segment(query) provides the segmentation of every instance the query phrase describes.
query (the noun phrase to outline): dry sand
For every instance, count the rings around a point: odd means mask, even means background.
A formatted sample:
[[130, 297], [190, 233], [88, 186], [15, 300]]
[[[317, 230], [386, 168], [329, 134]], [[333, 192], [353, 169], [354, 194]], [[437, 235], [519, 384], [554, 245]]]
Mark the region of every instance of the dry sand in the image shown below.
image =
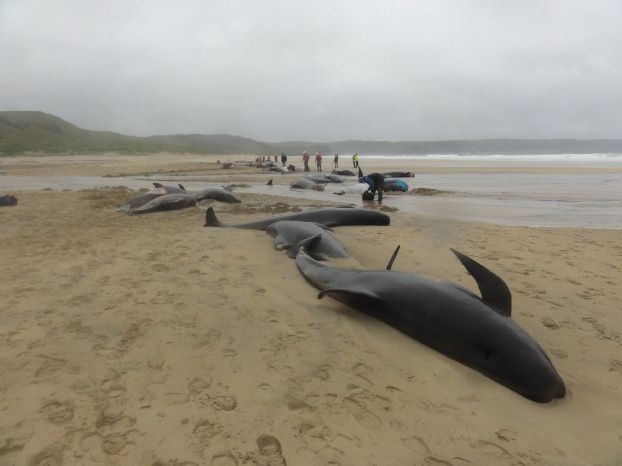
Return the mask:
[[[318, 301], [317, 291], [301, 277], [294, 261], [274, 251], [272, 238], [260, 231], [203, 227], [204, 209], [212, 204], [223, 221], [239, 221], [271, 215], [211, 202], [190, 209], [131, 217], [120, 213], [114, 206], [136, 194], [119, 188], [76, 192], [42, 190], [17, 192], [19, 206], [0, 208], [2, 278], [0, 286], [0, 464], [5, 465], [318, 465], [616, 465], [622, 463], [622, 361], [620, 329], [622, 246], [619, 230], [529, 228], [460, 223], [393, 212], [390, 227], [337, 227], [335, 235], [365, 268], [383, 268], [397, 243], [403, 246], [393, 269], [420, 272], [457, 282], [477, 293], [477, 286], [447, 248], [452, 247], [468, 254], [501, 276], [513, 291], [513, 318], [544, 347], [568, 386], [567, 398], [547, 404], [536, 404], [385, 325], [327, 298]], [[8, 175], [111, 175], [176, 171], [180, 173], [215, 172], [214, 157], [129, 156], [5, 158], [1, 167]], [[243, 206], [271, 206], [280, 200], [281, 211], [309, 201], [242, 194]], [[442, 171], [457, 168], [431, 164], [409, 168]], [[222, 179], [236, 179], [234, 169]]]

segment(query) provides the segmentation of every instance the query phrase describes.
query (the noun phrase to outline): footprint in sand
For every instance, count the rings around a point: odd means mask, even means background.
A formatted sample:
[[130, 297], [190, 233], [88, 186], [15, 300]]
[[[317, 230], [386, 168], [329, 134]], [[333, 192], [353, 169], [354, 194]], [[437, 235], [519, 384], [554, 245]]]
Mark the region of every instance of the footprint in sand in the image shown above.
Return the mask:
[[157, 272], [169, 272], [170, 270], [170, 269], [167, 265], [159, 263], [151, 266], [152, 270], [156, 271]]
[[359, 413], [354, 414], [354, 418], [362, 425], [372, 430], [376, 430], [381, 427], [381, 422], [380, 418], [370, 411], [366, 410]]
[[50, 422], [56, 425], [61, 425], [69, 423], [73, 418], [76, 408], [74, 403], [70, 401], [60, 402], [62, 401], [52, 400], [45, 403], [40, 411], [47, 417]]
[[319, 378], [322, 380], [328, 380], [334, 377], [334, 370], [332, 366], [328, 365], [322, 365], [315, 371], [314, 376]]
[[366, 375], [369, 371], [369, 367], [366, 365], [362, 363], [358, 363], [353, 366], [352, 371], [357, 375], [361, 376]]
[[92, 461], [101, 462], [103, 461], [101, 449], [102, 439], [102, 435], [97, 432], [88, 432], [82, 436], [79, 442], [79, 446], [82, 452], [89, 454], [88, 459]]
[[215, 409], [219, 410], [228, 411], [234, 410], [237, 406], [237, 401], [235, 397], [230, 395], [218, 395], [220, 396], [215, 396], [211, 398], [212, 405]]
[[18, 433], [12, 437], [4, 438], [0, 447], [0, 457], [4, 456], [3, 460], [7, 462], [6, 464], [18, 464], [16, 463], [10, 463], [11, 455], [17, 455], [22, 452], [24, 448], [32, 438], [33, 433], [31, 432], [29, 433]]
[[157, 356], [147, 361], [147, 366], [149, 370], [158, 372], [162, 370], [166, 362], [164, 358]]
[[238, 462], [234, 455], [229, 451], [224, 451], [213, 455], [211, 461], [210, 466], [238, 466]]
[[196, 320], [197, 316], [196, 315], [186, 311], [184, 311], [177, 314], [176, 318], [179, 325], [186, 328], [191, 328], [196, 327]]
[[120, 453], [124, 449], [127, 444], [127, 440], [124, 435], [118, 434], [111, 434], [104, 438], [101, 444], [101, 449], [108, 455], [116, 455]]
[[285, 400], [285, 404], [290, 410], [295, 411], [310, 412], [314, 410], [315, 408], [300, 400], [291, 396], [287, 396]]
[[127, 392], [127, 390], [124, 385], [118, 383], [114, 383], [108, 388], [107, 392], [109, 397], [114, 398], [118, 397]]
[[560, 328], [558, 324], [556, 323], [551, 319], [547, 317], [542, 319], [542, 322], [544, 326], [551, 330], [557, 330]]
[[195, 378], [188, 383], [188, 389], [191, 394], [196, 394], [200, 393], [205, 389], [210, 387], [212, 383], [212, 377], [208, 374], [205, 379]]
[[564, 359], [568, 358], [568, 355], [566, 351], [559, 349], [553, 349], [549, 351], [551, 352], [551, 353], [560, 359]]
[[320, 423], [309, 421], [303, 422], [299, 425], [298, 430], [301, 435], [312, 438], [318, 438], [324, 440], [329, 440], [333, 438], [333, 434], [328, 427], [325, 426]]
[[282, 448], [278, 438], [269, 435], [263, 434], [258, 437], [257, 442], [259, 449], [259, 454], [264, 461], [260, 463], [272, 466], [286, 466], [287, 464], [282, 455]]
[[516, 432], [506, 429], [499, 429], [501, 430], [495, 432], [498, 438], [502, 440], [509, 441], [515, 441], [516, 439]]
[[273, 388], [270, 384], [266, 383], [261, 383], [256, 387], [255, 392], [255, 393], [259, 399], [266, 400], [272, 397]]
[[62, 445], [53, 444], [49, 446], [42, 450], [33, 457], [28, 463], [29, 466], [62, 466], [64, 461], [64, 455], [63, 451], [64, 449]]
[[138, 407], [141, 409], [145, 409], [151, 407], [154, 396], [150, 390], [143, 386], [137, 386], [136, 389], [136, 394], [139, 403]]
[[496, 464], [500, 464], [515, 465], [517, 462], [515, 458], [507, 450], [496, 444], [485, 440], [479, 440], [478, 445], [479, 449], [488, 456], [494, 458]]
[[173, 392], [164, 394], [162, 398], [164, 403], [168, 405], [182, 405], [188, 403], [190, 399], [188, 394], [180, 393], [171, 393]]
[[415, 453], [420, 456], [428, 455], [430, 452], [430, 450], [426, 443], [420, 438], [416, 436], [401, 439], [403, 445], [407, 447], [407, 448]]
[[57, 359], [46, 356], [42, 356], [44, 360], [40, 367], [35, 371], [35, 377], [43, 377], [56, 374], [61, 368], [67, 365], [66, 361], [62, 359]]
[[136, 423], [136, 419], [126, 415], [122, 405], [116, 402], [104, 407], [100, 412], [95, 424], [95, 428], [99, 429], [104, 427], [108, 427], [118, 429], [128, 429]]
[[354, 373], [360, 380], [364, 381], [364, 384], [368, 387], [370, 387], [374, 385], [372, 381], [367, 378], [367, 375], [369, 371], [369, 367], [364, 364], [360, 363], [355, 365], [352, 369]]
[[372, 430], [377, 430], [381, 425], [381, 421], [379, 417], [367, 409], [365, 402], [355, 400], [351, 398], [345, 398], [343, 401], [344, 406], [350, 411], [351, 411], [355, 419], [362, 425]]
[[393, 420], [389, 422], [390, 427], [396, 432], [400, 433], [405, 432], [409, 429], [400, 421], [396, 420]]
[[610, 361], [609, 372], [617, 372], [622, 373], [622, 360], [619, 360], [615, 359]]
[[203, 442], [206, 443], [208, 439], [220, 434], [222, 429], [219, 425], [212, 422], [208, 420], [198, 420], [193, 430], [193, 434], [203, 439]]

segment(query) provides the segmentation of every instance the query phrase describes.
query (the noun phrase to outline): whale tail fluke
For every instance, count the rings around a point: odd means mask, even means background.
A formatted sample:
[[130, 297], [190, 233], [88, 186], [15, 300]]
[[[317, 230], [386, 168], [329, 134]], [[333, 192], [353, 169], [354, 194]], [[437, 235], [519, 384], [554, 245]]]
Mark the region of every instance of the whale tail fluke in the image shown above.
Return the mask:
[[212, 207], [209, 207], [206, 212], [206, 215], [204, 227], [220, 227], [224, 226], [218, 219]]

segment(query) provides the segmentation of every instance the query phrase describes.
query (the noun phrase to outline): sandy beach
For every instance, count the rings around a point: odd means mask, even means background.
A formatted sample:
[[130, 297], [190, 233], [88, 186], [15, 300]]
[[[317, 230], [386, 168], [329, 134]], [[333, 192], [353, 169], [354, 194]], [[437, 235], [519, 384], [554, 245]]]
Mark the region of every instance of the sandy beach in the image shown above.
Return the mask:
[[[117, 208], [138, 192], [113, 184], [109, 188], [73, 191], [43, 189], [3, 192], [18, 197], [18, 206], [0, 208], [2, 278], [0, 287], [0, 465], [148, 465], [152, 466], [325, 465], [618, 465], [622, 463], [622, 291], [622, 243], [620, 230], [573, 228], [530, 228], [458, 221], [409, 214], [392, 208], [389, 193], [381, 209], [392, 218], [389, 226], [336, 227], [334, 234], [364, 269], [384, 269], [396, 245], [402, 245], [393, 270], [419, 272], [455, 282], [479, 294], [476, 284], [448, 248], [454, 248], [472, 257], [503, 278], [513, 294], [513, 319], [542, 345], [567, 385], [567, 397], [547, 404], [534, 403], [386, 325], [326, 297], [318, 301], [318, 291], [305, 281], [292, 259], [274, 250], [273, 239], [262, 231], [203, 227], [206, 207], [213, 206], [222, 222], [238, 222], [343, 202], [336, 196], [320, 201], [242, 193], [240, 206], [207, 201], [183, 210], [129, 217]], [[48, 176], [209, 175], [223, 183], [268, 179], [254, 168], [221, 169], [215, 156], [124, 156], [112, 155], [0, 158], [5, 176]], [[419, 173], [449, 173], [470, 170], [521, 170], [500, 166], [472, 166], [427, 160], [411, 167], [389, 159], [368, 164], [369, 168], [410, 170]], [[528, 168], [545, 172], [556, 167]]]

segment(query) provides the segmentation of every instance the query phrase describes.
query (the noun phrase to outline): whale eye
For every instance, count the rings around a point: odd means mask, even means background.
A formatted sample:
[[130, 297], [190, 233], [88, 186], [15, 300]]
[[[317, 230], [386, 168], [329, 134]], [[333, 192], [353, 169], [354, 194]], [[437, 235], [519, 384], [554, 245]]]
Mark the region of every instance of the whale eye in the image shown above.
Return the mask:
[[484, 359], [486, 362], [490, 361], [494, 354], [492, 351], [485, 351], [484, 354]]

